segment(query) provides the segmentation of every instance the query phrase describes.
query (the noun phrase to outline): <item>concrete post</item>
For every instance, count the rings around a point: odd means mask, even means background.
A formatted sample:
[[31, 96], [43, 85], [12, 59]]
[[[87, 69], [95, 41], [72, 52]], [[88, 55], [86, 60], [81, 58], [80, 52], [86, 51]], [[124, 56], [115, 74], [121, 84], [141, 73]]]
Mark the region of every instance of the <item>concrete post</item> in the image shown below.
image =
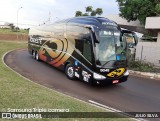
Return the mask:
[[160, 43], [160, 32], [158, 32], [157, 41], [157, 43]]

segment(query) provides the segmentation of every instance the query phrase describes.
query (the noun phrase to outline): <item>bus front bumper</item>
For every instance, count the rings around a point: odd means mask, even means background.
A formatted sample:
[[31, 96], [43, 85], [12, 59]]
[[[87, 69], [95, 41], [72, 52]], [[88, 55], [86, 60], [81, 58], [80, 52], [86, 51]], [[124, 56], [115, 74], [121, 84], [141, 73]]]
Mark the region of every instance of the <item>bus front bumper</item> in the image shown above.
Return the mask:
[[108, 78], [102, 75], [95, 73], [93, 74], [93, 78], [96, 83], [102, 83], [111, 84], [115, 84], [127, 81], [127, 79], [129, 75], [128, 69], [124, 74], [122, 74], [124, 75], [119, 78]]

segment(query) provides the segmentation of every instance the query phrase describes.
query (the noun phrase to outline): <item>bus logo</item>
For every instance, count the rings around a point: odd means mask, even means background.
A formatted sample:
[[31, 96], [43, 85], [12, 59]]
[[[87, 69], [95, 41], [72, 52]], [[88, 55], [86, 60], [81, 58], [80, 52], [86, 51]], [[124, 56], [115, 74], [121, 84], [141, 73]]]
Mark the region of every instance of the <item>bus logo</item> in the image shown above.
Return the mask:
[[109, 77], [113, 77], [111, 78], [115, 77], [118, 77], [122, 75], [125, 71], [125, 68], [121, 68], [117, 69], [113, 71], [106, 75]]

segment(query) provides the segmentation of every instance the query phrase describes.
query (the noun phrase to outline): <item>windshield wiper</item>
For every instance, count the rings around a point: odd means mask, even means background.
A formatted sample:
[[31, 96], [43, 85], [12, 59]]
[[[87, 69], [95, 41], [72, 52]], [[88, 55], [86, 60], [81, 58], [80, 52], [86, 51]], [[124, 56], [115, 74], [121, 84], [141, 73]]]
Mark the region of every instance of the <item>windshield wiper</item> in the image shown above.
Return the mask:
[[106, 62], [101, 66], [102, 68], [109, 62], [111, 61], [108, 61]]

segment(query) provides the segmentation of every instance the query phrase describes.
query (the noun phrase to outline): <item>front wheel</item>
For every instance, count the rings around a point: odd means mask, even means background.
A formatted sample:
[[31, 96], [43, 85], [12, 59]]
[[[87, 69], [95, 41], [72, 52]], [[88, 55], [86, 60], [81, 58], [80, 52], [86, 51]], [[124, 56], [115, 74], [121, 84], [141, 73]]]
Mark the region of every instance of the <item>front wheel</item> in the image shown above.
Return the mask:
[[70, 64], [68, 64], [65, 69], [65, 73], [68, 78], [72, 80], [76, 79], [75, 78], [75, 74], [74, 76], [75, 71], [74, 73], [74, 67]]

